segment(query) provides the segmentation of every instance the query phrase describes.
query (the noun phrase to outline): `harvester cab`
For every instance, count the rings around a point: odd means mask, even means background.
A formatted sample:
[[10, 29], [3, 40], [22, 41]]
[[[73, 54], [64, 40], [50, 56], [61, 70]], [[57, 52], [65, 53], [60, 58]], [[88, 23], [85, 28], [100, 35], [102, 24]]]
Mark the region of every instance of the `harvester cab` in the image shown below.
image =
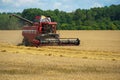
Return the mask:
[[50, 17], [40, 16], [36, 16], [35, 19], [36, 23], [37, 21], [41, 27], [38, 27], [41, 29], [39, 29], [41, 33], [42, 31], [42, 34], [55, 33], [56, 33], [56, 27], [57, 23], [55, 22], [51, 22], [51, 18]]
[[50, 46], [57, 45], [61, 46], [72, 45], [78, 45], [80, 44], [80, 40], [77, 38], [61, 38], [60, 39], [59, 34], [56, 33], [56, 30], [57, 22], [52, 22], [50, 17], [48, 16], [49, 17], [43, 16], [37, 16], [35, 17], [36, 21], [35, 19], [36, 22], [31, 21], [22, 17], [18, 16], [14, 14], [10, 15], [13, 16], [22, 20], [30, 24], [31, 24], [31, 26], [29, 25], [25, 26], [27, 25], [23, 26], [22, 30], [22, 34], [24, 38], [23, 37], [23, 41], [22, 43], [26, 46], [30, 46], [30, 45], [38, 47], [39, 46]]

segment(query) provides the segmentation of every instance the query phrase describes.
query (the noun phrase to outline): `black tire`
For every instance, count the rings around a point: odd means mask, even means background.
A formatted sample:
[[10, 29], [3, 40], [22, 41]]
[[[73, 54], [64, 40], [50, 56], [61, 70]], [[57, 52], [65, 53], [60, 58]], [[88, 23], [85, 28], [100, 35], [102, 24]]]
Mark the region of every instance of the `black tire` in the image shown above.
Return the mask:
[[22, 42], [24, 44], [22, 45], [29, 46], [30, 46], [30, 41], [29, 43], [28, 39], [24, 38]]

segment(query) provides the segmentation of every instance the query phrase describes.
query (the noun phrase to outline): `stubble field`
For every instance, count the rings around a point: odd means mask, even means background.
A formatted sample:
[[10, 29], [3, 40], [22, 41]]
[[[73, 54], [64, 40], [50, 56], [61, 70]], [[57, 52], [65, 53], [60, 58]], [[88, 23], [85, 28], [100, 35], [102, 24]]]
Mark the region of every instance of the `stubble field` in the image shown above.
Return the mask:
[[67, 80], [65, 79], [72, 80], [120, 80], [120, 31], [96, 31], [92, 30], [94, 31], [58, 31], [59, 34], [60, 32], [60, 37], [67, 38], [78, 38], [82, 41], [81, 42], [80, 46], [45, 46], [37, 48], [35, 47], [15, 46], [18, 44], [22, 41], [22, 38], [21, 31], [0, 31], [0, 80]]

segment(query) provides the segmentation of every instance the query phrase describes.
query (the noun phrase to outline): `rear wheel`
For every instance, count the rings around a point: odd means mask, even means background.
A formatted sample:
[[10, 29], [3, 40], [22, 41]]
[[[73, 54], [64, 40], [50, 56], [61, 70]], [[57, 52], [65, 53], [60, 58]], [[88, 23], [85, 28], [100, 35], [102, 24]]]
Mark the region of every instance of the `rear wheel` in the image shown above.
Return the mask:
[[22, 43], [24, 44], [22, 45], [29, 46], [30, 46], [30, 41], [29, 43], [28, 39], [24, 38]]

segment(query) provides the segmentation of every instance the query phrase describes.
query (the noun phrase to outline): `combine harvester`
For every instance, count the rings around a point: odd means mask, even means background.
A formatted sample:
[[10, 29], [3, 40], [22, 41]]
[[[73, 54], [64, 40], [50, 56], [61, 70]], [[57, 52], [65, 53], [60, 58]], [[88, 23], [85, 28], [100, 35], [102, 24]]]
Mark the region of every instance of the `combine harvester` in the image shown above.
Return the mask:
[[60, 39], [59, 34], [56, 33], [56, 29], [57, 23], [55, 22], [51, 22], [51, 18], [50, 17], [40, 16], [36, 16], [36, 22], [33, 22], [29, 20], [14, 14], [13, 14], [11, 15], [10, 16], [10, 17], [13, 16], [22, 20], [28, 23], [26, 24], [28, 25], [23, 26], [22, 32], [23, 38], [24, 36], [22, 43], [23, 45], [28, 46], [37, 46], [35, 47], [42, 46], [53, 46], [57, 45], [59, 46], [72, 45], [76, 45], [76, 46], [80, 44], [80, 40], [77, 38], [61, 38]]

